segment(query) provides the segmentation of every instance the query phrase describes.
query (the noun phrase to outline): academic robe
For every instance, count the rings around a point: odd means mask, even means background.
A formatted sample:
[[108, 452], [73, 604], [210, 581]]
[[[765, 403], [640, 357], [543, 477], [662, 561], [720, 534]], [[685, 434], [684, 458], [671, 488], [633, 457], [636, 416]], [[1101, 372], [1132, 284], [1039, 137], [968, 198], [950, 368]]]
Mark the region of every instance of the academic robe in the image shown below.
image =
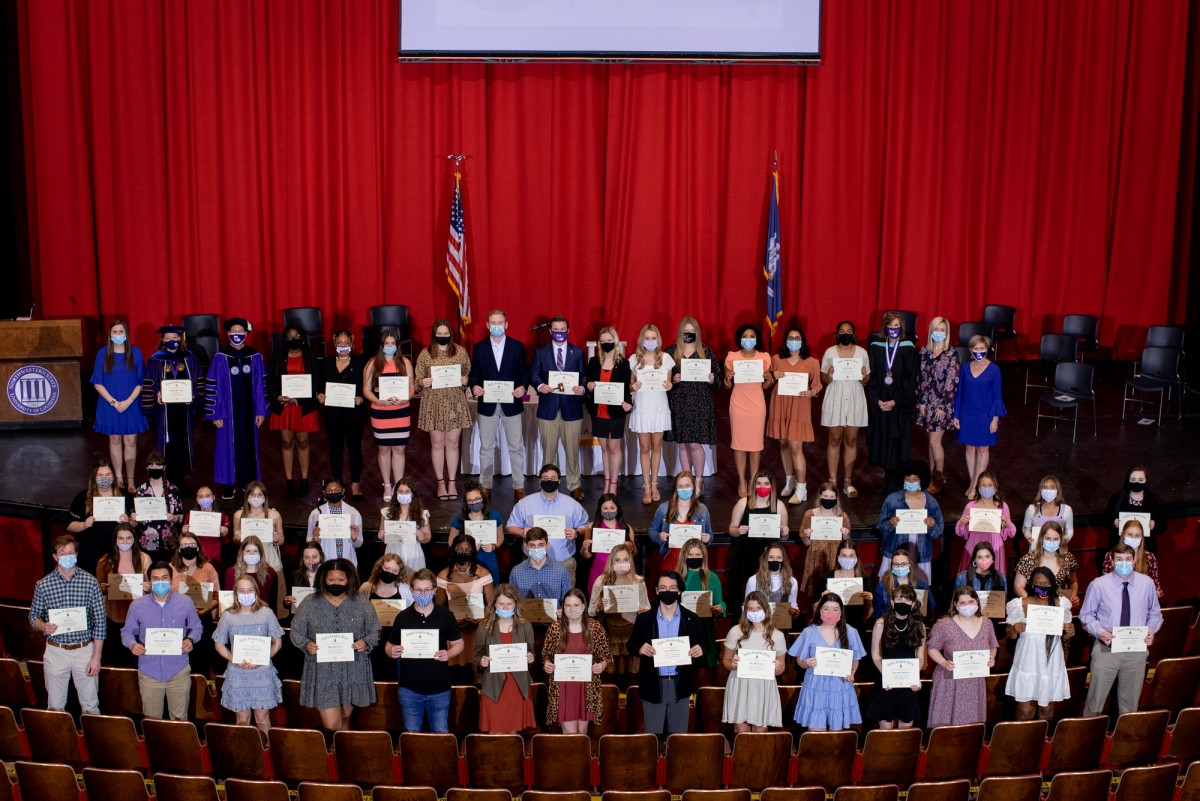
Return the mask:
[[[156, 437], [156, 449], [161, 454], [168, 455], [168, 444], [172, 451], [182, 456], [186, 452], [186, 473], [194, 470], [194, 424], [203, 407], [205, 379], [197, 358], [189, 349], [174, 352], [159, 350], [150, 357], [145, 372], [141, 402], [144, 413], [154, 426]], [[189, 379], [193, 384], [193, 401], [188, 404], [170, 405], [157, 403], [157, 397], [162, 381]]]
[[[216, 429], [213, 476], [216, 483], [241, 485], [253, 480], [261, 480], [258, 431], [254, 424], [255, 417], [268, 415], [264, 361], [261, 354], [246, 346], [239, 352], [227, 346], [214, 355], [206, 380], [206, 420], [224, 420], [223, 428]], [[240, 356], [243, 362], [248, 360], [251, 373], [250, 403], [242, 404], [235, 403], [233, 385], [234, 376], [231, 371], [237, 367], [242, 375], [242, 370], [235, 361]], [[238, 474], [239, 461], [252, 467]]]
[[[866, 387], [868, 418], [867, 438], [870, 463], [892, 471], [911, 455], [912, 425], [919, 374], [919, 359], [917, 351], [910, 341], [903, 340], [896, 349], [891, 367], [892, 384], [884, 383], [889, 369], [887, 363], [887, 350], [883, 342], [873, 342], [868, 348], [870, 379]], [[889, 412], [880, 411], [878, 401], [896, 401], [895, 407]]]

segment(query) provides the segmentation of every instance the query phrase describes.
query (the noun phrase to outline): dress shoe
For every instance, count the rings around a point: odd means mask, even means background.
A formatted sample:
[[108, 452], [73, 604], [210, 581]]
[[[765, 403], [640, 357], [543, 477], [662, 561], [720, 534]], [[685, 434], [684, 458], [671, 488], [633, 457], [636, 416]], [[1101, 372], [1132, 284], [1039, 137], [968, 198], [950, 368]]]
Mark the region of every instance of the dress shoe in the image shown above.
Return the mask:
[[581, 487], [578, 487], [570, 491], [571, 496], [577, 501], [581, 501], [585, 498]]

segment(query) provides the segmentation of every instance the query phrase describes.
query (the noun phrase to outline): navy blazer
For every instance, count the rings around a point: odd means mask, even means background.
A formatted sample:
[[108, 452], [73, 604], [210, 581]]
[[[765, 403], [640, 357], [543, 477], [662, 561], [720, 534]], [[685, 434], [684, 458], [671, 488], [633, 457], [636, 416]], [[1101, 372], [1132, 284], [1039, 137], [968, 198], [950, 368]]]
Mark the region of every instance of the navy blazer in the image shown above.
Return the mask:
[[[506, 337], [501, 360], [501, 367], [497, 370], [490, 337], [476, 343], [473, 349], [468, 384], [472, 388], [476, 386], [483, 388], [483, 381], [512, 381], [515, 389], [529, 386], [529, 372], [523, 345], [512, 337]], [[502, 414], [507, 417], [521, 414], [524, 401], [515, 397], [512, 403], [499, 404]], [[497, 404], [484, 402], [481, 397], [478, 402], [477, 414], [490, 417], [495, 412]]]
[[[539, 394], [538, 419], [553, 420], [560, 413], [564, 421], [573, 421], [582, 420], [583, 397], [574, 395]], [[557, 370], [553, 342], [536, 349], [530, 373], [530, 381], [535, 391], [538, 386], [549, 383], [548, 378], [549, 372]], [[564, 362], [564, 371], [577, 373], [578, 386], [586, 386], [584, 350], [568, 342]]]

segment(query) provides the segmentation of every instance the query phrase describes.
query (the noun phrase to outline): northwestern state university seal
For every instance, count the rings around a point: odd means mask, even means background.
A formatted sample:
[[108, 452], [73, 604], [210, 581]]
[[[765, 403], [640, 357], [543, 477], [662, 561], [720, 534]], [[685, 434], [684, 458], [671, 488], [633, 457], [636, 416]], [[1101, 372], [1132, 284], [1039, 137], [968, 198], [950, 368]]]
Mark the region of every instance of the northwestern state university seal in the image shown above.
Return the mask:
[[27, 365], [14, 372], [7, 384], [7, 397], [12, 406], [22, 414], [36, 416], [49, 412], [56, 404], [60, 396], [60, 386], [53, 374], [44, 368], [36, 365]]

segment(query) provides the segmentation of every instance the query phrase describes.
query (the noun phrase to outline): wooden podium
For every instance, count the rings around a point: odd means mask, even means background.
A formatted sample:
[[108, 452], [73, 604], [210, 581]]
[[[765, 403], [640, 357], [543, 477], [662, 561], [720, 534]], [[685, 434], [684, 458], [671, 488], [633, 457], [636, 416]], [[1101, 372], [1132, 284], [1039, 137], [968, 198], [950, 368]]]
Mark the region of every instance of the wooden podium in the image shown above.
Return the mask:
[[0, 385], [6, 392], [0, 403], [0, 429], [74, 427], [82, 425], [82, 407], [80, 362], [84, 354], [83, 347], [82, 320], [78, 319], [59, 319], [55, 320], [0, 321]]

